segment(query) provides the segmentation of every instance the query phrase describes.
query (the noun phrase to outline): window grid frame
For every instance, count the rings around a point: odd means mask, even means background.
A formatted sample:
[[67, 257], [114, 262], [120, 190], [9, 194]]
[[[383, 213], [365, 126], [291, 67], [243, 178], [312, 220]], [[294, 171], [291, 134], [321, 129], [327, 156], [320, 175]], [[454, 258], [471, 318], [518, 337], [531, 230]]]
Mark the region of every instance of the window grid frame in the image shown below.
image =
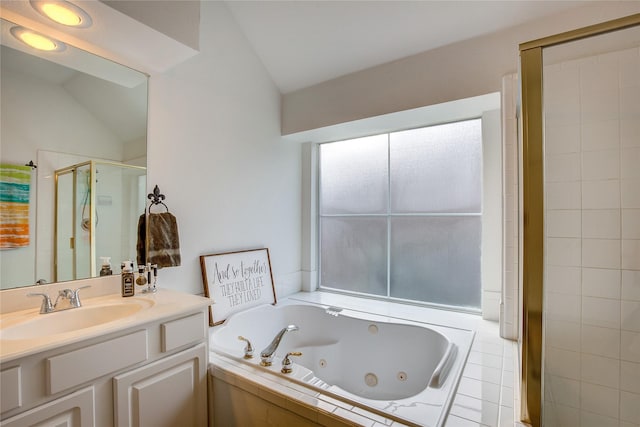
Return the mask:
[[[391, 222], [393, 217], [482, 217], [482, 203], [480, 212], [425, 212], [391, 213], [391, 134], [408, 130], [417, 130], [437, 126], [478, 120], [482, 123], [482, 117], [473, 117], [465, 119], [433, 124], [409, 129], [398, 130], [375, 134], [367, 136], [387, 135], [387, 200], [386, 213], [329, 214], [322, 214], [322, 145], [349, 141], [357, 138], [357, 137], [340, 140], [330, 141], [318, 144], [317, 169], [318, 188], [316, 205], [317, 209], [316, 215], [318, 219], [317, 224], [318, 233], [317, 244], [317, 278], [318, 288], [321, 290], [367, 298], [397, 302], [419, 306], [432, 307], [472, 314], [482, 314], [481, 306], [477, 308], [471, 307], [442, 304], [434, 302], [401, 298], [391, 296]], [[387, 267], [386, 282], [387, 295], [381, 295], [330, 287], [322, 285], [322, 218], [356, 218], [359, 217], [387, 217], [386, 263]], [[482, 130], [481, 132], [481, 146], [482, 144]]]

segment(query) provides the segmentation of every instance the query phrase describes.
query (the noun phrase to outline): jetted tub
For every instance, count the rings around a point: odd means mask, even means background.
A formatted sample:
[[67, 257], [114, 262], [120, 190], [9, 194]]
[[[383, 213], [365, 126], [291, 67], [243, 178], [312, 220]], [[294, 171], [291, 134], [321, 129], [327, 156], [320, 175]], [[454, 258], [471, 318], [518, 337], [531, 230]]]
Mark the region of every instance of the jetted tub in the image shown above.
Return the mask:
[[[263, 305], [232, 315], [223, 325], [213, 328], [210, 337], [210, 350], [240, 362], [260, 367], [260, 353], [272, 340], [281, 329], [291, 324], [298, 326], [300, 330], [288, 332], [284, 335], [276, 352], [272, 366], [260, 368], [280, 377], [306, 386], [316, 391], [361, 407], [391, 419], [412, 425], [429, 426], [443, 426], [473, 338], [473, 332], [440, 326], [422, 324], [365, 313], [294, 302], [276, 305]], [[288, 352], [302, 352], [301, 356], [291, 357], [293, 373], [281, 374], [282, 360]], [[239, 335], [250, 339], [255, 354], [252, 359], [244, 359], [245, 342], [238, 340]]]

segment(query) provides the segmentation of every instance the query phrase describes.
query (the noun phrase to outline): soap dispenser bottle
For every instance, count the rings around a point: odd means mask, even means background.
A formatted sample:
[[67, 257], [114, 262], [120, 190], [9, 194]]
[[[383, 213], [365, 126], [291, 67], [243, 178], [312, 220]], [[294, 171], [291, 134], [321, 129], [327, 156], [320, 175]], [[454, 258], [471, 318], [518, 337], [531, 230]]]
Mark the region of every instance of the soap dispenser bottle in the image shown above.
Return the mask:
[[134, 296], [134, 282], [133, 263], [130, 261], [126, 261], [122, 263], [122, 272], [121, 276], [122, 286], [121, 292], [123, 297], [129, 297]]
[[100, 257], [102, 261], [101, 269], [99, 275], [101, 276], [105, 276], [112, 275], [112, 271], [110, 261], [110, 257]]

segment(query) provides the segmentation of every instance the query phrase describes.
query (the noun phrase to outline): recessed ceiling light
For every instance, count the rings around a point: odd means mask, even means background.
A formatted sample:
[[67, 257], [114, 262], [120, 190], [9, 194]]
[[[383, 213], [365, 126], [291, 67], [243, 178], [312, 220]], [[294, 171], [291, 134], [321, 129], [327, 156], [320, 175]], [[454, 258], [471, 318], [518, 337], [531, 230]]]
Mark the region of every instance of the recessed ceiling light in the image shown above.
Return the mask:
[[92, 25], [92, 20], [88, 13], [73, 3], [63, 0], [30, 0], [32, 7], [42, 15], [54, 21], [63, 25], [78, 28], [86, 28]]
[[52, 39], [49, 37], [35, 31], [19, 26], [15, 26], [10, 29], [10, 32], [15, 38], [33, 48], [44, 51], [55, 52], [59, 52], [66, 49], [66, 45], [62, 42]]

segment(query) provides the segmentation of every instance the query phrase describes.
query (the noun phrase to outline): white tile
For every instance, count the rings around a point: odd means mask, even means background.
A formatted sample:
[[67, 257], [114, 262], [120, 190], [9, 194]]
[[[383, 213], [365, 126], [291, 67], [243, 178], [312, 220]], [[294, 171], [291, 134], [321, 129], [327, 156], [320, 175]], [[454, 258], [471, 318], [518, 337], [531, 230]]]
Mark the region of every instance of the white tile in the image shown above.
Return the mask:
[[640, 120], [640, 86], [636, 85], [626, 87], [624, 91], [621, 91], [619, 104], [620, 110], [620, 119], [636, 120]]
[[501, 393], [500, 402], [501, 406], [508, 407], [513, 407], [514, 401], [514, 389], [510, 387], [502, 386], [501, 389]]
[[627, 300], [636, 301], [640, 301], [640, 271], [628, 270], [622, 270], [622, 299]]
[[619, 299], [621, 294], [621, 271], [616, 269], [582, 268], [582, 294], [585, 296], [590, 296], [606, 298]]
[[547, 345], [545, 349], [545, 355], [544, 360], [545, 372], [549, 374], [577, 380], [581, 379], [581, 358], [579, 352], [566, 350]]
[[470, 378], [482, 381], [485, 381], [496, 384], [500, 384], [502, 371], [500, 369], [482, 366], [483, 365], [471, 364], [467, 364], [464, 369], [463, 374], [464, 377]]
[[581, 354], [581, 380], [587, 382], [594, 384], [605, 386], [618, 389], [619, 383], [620, 360], [593, 355], [585, 354]]
[[476, 422], [450, 414], [448, 415], [445, 423], [445, 427], [483, 427], [482, 425]]
[[603, 209], [601, 210], [582, 210], [582, 232], [581, 237], [586, 238], [620, 239], [620, 209]]
[[500, 387], [499, 385], [487, 382], [475, 380], [470, 378], [463, 377], [460, 381], [457, 392], [460, 394], [478, 399], [485, 400], [493, 403], [498, 404], [500, 399]]
[[617, 417], [606, 416], [592, 413], [588, 410], [581, 410], [581, 416], [580, 427], [619, 427], [619, 421]]
[[582, 209], [616, 209], [620, 207], [620, 197], [619, 180], [600, 180], [598, 181], [586, 181], [582, 182]]
[[640, 179], [640, 167], [637, 166], [640, 165], [640, 147], [626, 147], [621, 150], [621, 179], [631, 179], [636, 180]]
[[581, 157], [579, 153], [568, 153], [566, 154], [555, 154], [547, 155], [545, 161], [545, 182], [556, 182], [579, 181], [581, 178]]
[[553, 402], [557, 404], [579, 408], [580, 407], [581, 391], [580, 381], [570, 379], [553, 375], [545, 375], [545, 401]]
[[582, 303], [580, 295], [558, 294], [547, 292], [545, 298], [545, 308], [547, 319], [559, 320], [571, 322], [581, 322], [581, 305]]
[[546, 243], [546, 256], [547, 264], [561, 266], [581, 266], [581, 243], [580, 239], [566, 238], [547, 238]]
[[576, 295], [580, 294], [581, 290], [581, 269], [578, 267], [548, 266], [545, 268], [546, 280], [544, 284], [545, 291], [557, 293]]
[[582, 266], [587, 267], [614, 269], [620, 268], [620, 253], [621, 249], [619, 240], [609, 239], [582, 239]]
[[582, 325], [581, 330], [581, 352], [613, 358], [618, 358], [620, 355], [620, 333], [619, 329], [606, 328], [588, 325]]
[[629, 331], [640, 332], [640, 302], [636, 301], [621, 301], [621, 326], [623, 330]]
[[581, 111], [583, 120], [588, 121], [595, 119], [603, 118], [610, 119], [618, 116], [619, 106], [619, 97], [617, 64], [610, 62], [591, 61], [582, 63], [580, 67]]
[[503, 350], [503, 343], [495, 343], [482, 341], [478, 340], [474, 340], [472, 346], [472, 350], [499, 356], [502, 356]]
[[620, 121], [620, 134], [621, 146], [622, 148], [635, 147], [640, 147], [640, 120], [636, 119], [624, 119]]
[[640, 239], [640, 209], [622, 209], [622, 239]]
[[598, 326], [608, 328], [620, 328], [621, 301], [617, 299], [609, 299], [603, 298], [582, 296], [582, 323], [586, 325]]
[[625, 88], [628, 86], [633, 86], [638, 85], [638, 77], [640, 74], [640, 56], [638, 48], [630, 48], [618, 52], [619, 65], [620, 85], [621, 88]]
[[627, 391], [640, 394], [640, 363], [637, 363], [625, 361], [621, 361], [620, 382], [620, 390]]
[[545, 220], [547, 231], [547, 237], [556, 237], [581, 238], [581, 214], [579, 210], [547, 210]]
[[640, 332], [626, 331], [622, 330], [621, 333], [621, 359], [625, 361], [640, 363]]
[[578, 408], [571, 407], [563, 405], [558, 405], [551, 402], [544, 402], [544, 427], [557, 427], [580, 426], [580, 412]]
[[[587, 151], [582, 153], [582, 180], [595, 180], [618, 179], [620, 176], [620, 150], [616, 149], [611, 150]], [[571, 174], [576, 174], [572, 170]]]
[[468, 358], [467, 363], [472, 363], [495, 368], [501, 368], [503, 360], [501, 356], [479, 352], [472, 349], [469, 354]]
[[577, 322], [572, 322], [560, 321], [549, 319], [545, 319], [545, 326], [546, 344], [550, 346], [573, 351], [580, 351], [581, 347], [581, 325]]
[[482, 318], [486, 320], [490, 320], [497, 321], [499, 320], [501, 293], [493, 291], [486, 291], [486, 290], [482, 292]]
[[557, 183], [549, 183], [545, 185], [546, 208], [550, 210], [567, 209], [581, 209], [581, 182], [559, 182]]
[[619, 148], [620, 143], [619, 138], [619, 122], [616, 118], [615, 120], [600, 120], [587, 122], [582, 124], [582, 135], [581, 146], [583, 151], [589, 151], [611, 149]]
[[588, 383], [582, 382], [580, 387], [581, 397], [581, 409], [597, 414], [617, 418], [619, 411], [619, 391], [616, 389]]
[[640, 394], [626, 392], [622, 391], [620, 398], [620, 419], [626, 421], [640, 423]]
[[463, 395], [456, 395], [450, 410], [451, 414], [473, 421], [490, 426], [498, 425], [498, 418], [499, 407], [497, 404]]
[[545, 142], [545, 152], [549, 154], [574, 153], [578, 153], [580, 150], [580, 126], [576, 121], [576, 123], [549, 125], [545, 126], [545, 134], [544, 138]]
[[622, 268], [630, 270], [640, 270], [640, 239], [635, 240], [622, 240]]
[[510, 406], [501, 406], [500, 408], [499, 423], [499, 427], [514, 427], [514, 409]]
[[622, 179], [620, 193], [621, 191], [621, 208], [640, 208], [640, 179]]

